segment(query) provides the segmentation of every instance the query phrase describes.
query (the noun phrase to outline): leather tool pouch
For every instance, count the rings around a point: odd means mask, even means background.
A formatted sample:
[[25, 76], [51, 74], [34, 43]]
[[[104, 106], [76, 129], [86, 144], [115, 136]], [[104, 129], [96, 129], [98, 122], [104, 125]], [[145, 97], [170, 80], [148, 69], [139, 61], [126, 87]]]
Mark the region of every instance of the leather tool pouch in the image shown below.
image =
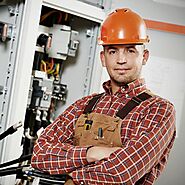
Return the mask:
[[[102, 114], [95, 113], [92, 113], [88, 114], [82, 114], [79, 118], [76, 124], [76, 126], [74, 138], [74, 145], [83, 146], [93, 145], [96, 146], [107, 146], [111, 147], [118, 146], [122, 146], [120, 134], [121, 120], [121, 119], [117, 117], [117, 118], [112, 117]], [[86, 123], [87, 124], [89, 125], [87, 127]], [[91, 123], [93, 124], [88, 124]]]

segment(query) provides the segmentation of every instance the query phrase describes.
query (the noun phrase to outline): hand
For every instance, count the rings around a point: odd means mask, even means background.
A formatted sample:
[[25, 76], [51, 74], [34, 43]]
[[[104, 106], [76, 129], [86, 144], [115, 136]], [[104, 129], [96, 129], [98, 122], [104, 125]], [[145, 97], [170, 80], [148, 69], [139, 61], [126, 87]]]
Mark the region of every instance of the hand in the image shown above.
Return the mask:
[[104, 147], [98, 146], [94, 146], [90, 148], [87, 151], [87, 161], [89, 162], [93, 162], [98, 161], [104, 158], [108, 158], [110, 155], [112, 153], [121, 148], [119, 147]]

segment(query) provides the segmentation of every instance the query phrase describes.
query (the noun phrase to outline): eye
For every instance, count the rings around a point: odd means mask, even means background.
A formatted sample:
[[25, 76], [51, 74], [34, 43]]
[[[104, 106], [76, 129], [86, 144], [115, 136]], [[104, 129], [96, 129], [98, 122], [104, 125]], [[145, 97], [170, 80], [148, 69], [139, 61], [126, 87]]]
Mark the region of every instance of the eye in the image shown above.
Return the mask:
[[136, 50], [133, 48], [129, 48], [127, 49], [128, 53], [136, 53]]
[[107, 52], [111, 55], [116, 54], [116, 50], [112, 49]]

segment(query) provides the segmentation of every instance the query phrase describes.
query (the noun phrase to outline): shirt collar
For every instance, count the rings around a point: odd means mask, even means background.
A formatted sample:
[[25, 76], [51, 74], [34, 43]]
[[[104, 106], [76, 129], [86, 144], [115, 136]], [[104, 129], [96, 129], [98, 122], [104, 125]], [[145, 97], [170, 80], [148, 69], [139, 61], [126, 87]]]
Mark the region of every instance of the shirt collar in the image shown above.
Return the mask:
[[[146, 90], [146, 84], [144, 78], [140, 78], [142, 79], [138, 79], [128, 84], [121, 86], [120, 85], [120, 89], [114, 94], [129, 94], [131, 96], [135, 96]], [[110, 95], [112, 94], [111, 85], [111, 81], [109, 80], [103, 83], [103, 87], [106, 93], [110, 94]]]

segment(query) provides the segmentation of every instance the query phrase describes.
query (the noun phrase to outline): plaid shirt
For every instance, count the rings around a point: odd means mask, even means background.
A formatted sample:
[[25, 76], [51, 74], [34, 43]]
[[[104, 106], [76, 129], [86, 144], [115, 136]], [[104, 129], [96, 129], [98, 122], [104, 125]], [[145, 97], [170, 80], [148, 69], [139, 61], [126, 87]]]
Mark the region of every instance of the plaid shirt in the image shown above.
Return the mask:
[[[166, 164], [169, 153], [175, 138], [175, 112], [174, 107], [170, 102], [155, 95], [142, 103], [131, 111], [122, 122], [121, 132], [121, 136], [123, 147], [112, 153], [109, 157], [94, 163], [88, 163], [86, 156], [87, 147], [73, 146], [73, 135], [76, 121], [83, 111], [88, 102], [93, 96], [92, 94], [77, 101], [66, 109], [54, 122], [47, 127], [36, 142], [33, 153], [32, 162], [32, 166], [43, 171], [47, 171], [51, 174], [56, 174], [71, 173], [73, 180], [76, 184], [99, 185], [114, 184], [133, 185], [131, 184], [144, 185], [152, 185], [156, 179], [160, 174]], [[105, 92], [100, 99], [93, 111], [98, 113], [115, 116], [116, 112], [126, 104], [132, 97], [136, 96], [142, 92], [147, 90], [144, 79], [140, 79], [120, 88], [118, 92], [113, 95], [111, 92], [110, 81], [104, 83], [103, 85]]]

